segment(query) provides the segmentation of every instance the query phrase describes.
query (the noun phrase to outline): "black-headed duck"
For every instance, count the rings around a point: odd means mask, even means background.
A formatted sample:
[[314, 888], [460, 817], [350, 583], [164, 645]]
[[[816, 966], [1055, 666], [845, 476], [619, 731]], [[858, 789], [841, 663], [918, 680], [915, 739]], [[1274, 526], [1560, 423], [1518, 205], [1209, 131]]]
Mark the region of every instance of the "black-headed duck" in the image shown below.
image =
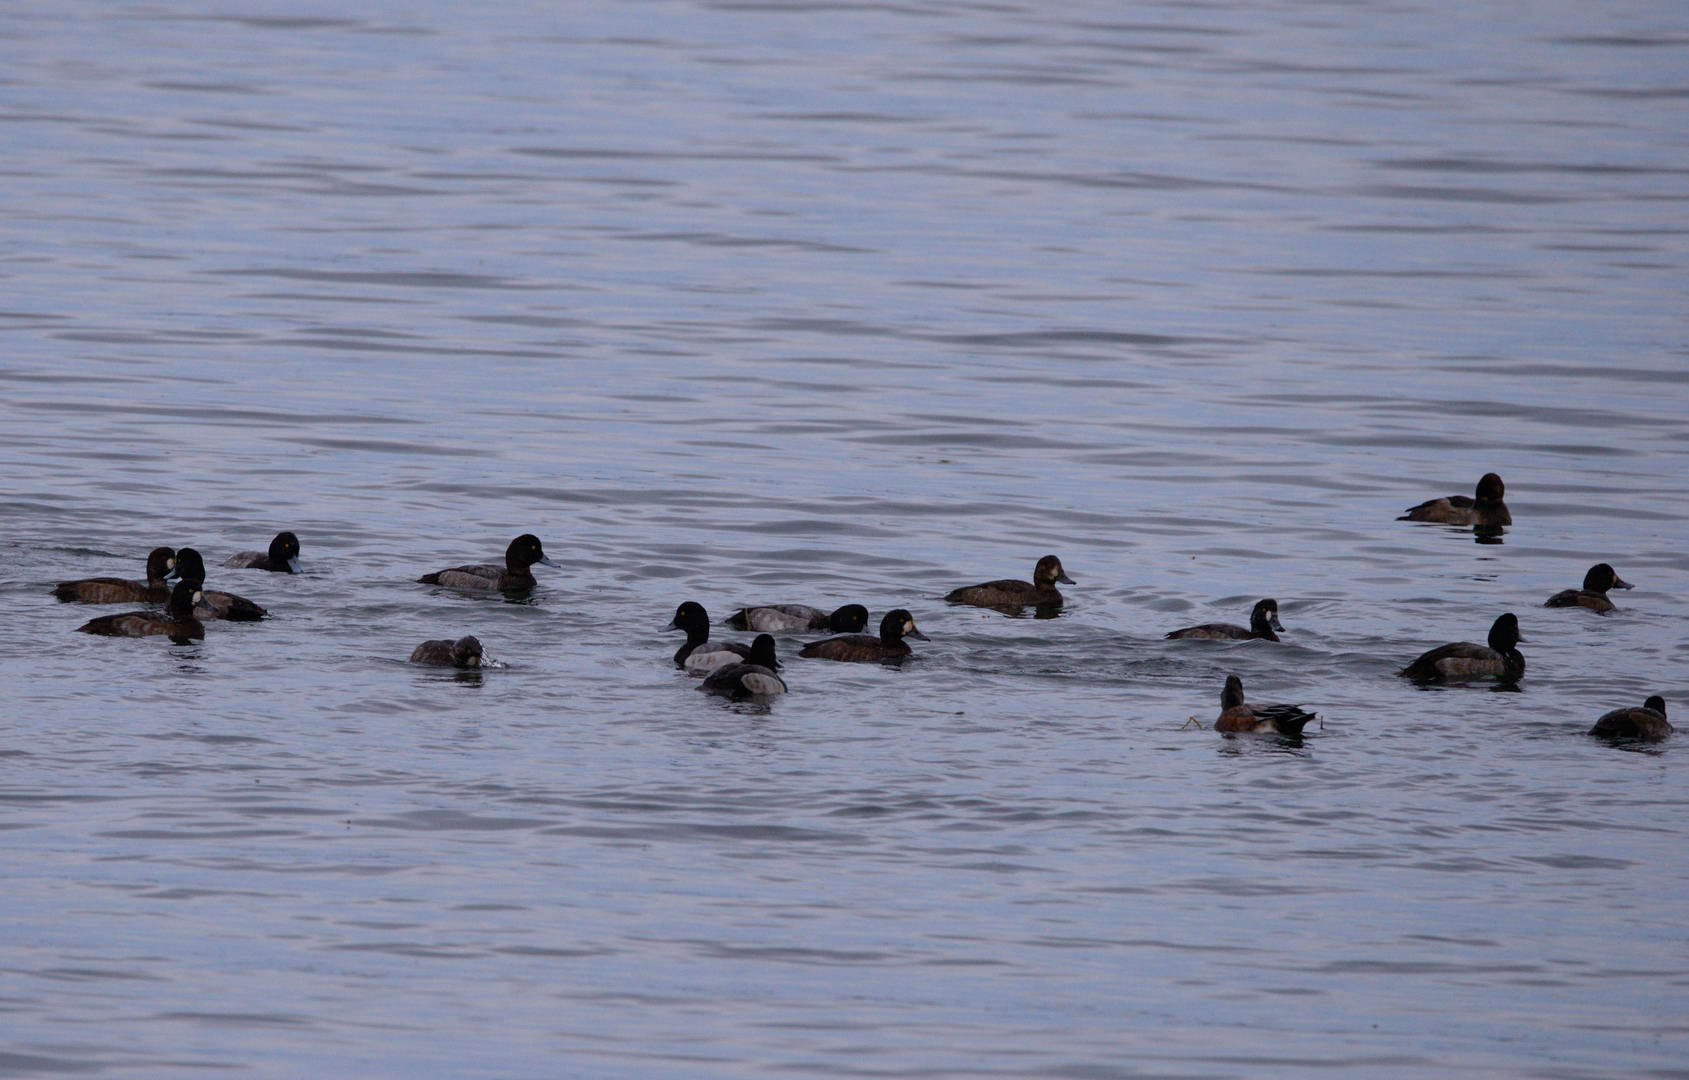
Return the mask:
[[521, 591], [533, 589], [538, 583], [528, 568], [535, 564], [557, 566], [544, 553], [540, 540], [532, 534], [524, 534], [511, 541], [506, 551], [504, 567], [493, 564], [477, 564], [455, 567], [424, 575], [417, 579], [420, 583], [472, 590]]
[[179, 644], [204, 637], [204, 625], [195, 617], [194, 610], [199, 591], [195, 585], [187, 581], [178, 581], [174, 587], [164, 611], [136, 611], [98, 617], [79, 627], [78, 631], [97, 635], [138, 637], [162, 635]]
[[483, 659], [483, 650], [480, 641], [475, 636], [464, 636], [454, 641], [447, 639], [426, 640], [414, 649], [409, 659], [412, 663], [434, 666], [449, 666], [464, 669], [480, 669]]
[[697, 689], [735, 699], [772, 697], [787, 692], [787, 686], [776, 672], [780, 665], [777, 659], [774, 638], [766, 632], [753, 639], [749, 653], [744, 661], [730, 664], [711, 671]]
[[1275, 642], [1279, 640], [1274, 631], [1284, 631], [1277, 617], [1278, 609], [1276, 599], [1266, 598], [1258, 601], [1252, 609], [1249, 627], [1219, 623], [1203, 624], [1169, 632], [1164, 636], [1169, 639], [1226, 639], [1237, 640], [1262, 639]]
[[1063, 604], [1062, 594], [1054, 587], [1056, 583], [1075, 584], [1066, 574], [1059, 558], [1052, 554], [1040, 558], [1035, 566], [1032, 582], [1010, 579], [1003, 579], [955, 589], [944, 597], [947, 602], [997, 608], [1014, 607], [1054, 607]]
[[1289, 736], [1298, 736], [1309, 721], [1317, 716], [1298, 705], [1284, 704], [1245, 704], [1241, 679], [1235, 675], [1229, 675], [1225, 683], [1221, 700], [1222, 709], [1213, 727], [1217, 731], [1227, 733], [1273, 733]]
[[1401, 676], [1421, 680], [1459, 681], [1477, 678], [1496, 678], [1512, 682], [1521, 677], [1525, 669], [1525, 660], [1515, 647], [1522, 640], [1516, 615], [1507, 612], [1495, 620], [1489, 632], [1487, 646], [1466, 642], [1447, 644], [1426, 652], [1397, 673]]
[[165, 603], [172, 593], [169, 579], [177, 576], [175, 570], [177, 553], [170, 547], [157, 547], [149, 553], [146, 563], [146, 580], [140, 581], [111, 577], [101, 577], [62, 582], [53, 587], [52, 595], [61, 602], [102, 603]]
[[864, 634], [847, 634], [805, 644], [798, 654], [804, 658], [819, 658], [847, 662], [878, 662], [899, 660], [912, 654], [912, 649], [903, 639], [907, 637], [925, 641], [930, 639], [917, 628], [911, 613], [904, 609], [890, 611], [881, 619], [879, 636]]
[[674, 655], [675, 665], [695, 674], [704, 673], [746, 660], [751, 655], [751, 646], [741, 643], [709, 641], [709, 617], [701, 604], [689, 601], [679, 605], [671, 621], [663, 630], [683, 630], [687, 635], [687, 640]]
[[201, 593], [194, 610], [197, 617], [235, 621], [258, 621], [267, 615], [267, 610], [248, 599], [226, 592], [204, 589], [206, 571], [202, 556], [194, 548], [182, 548], [177, 554], [177, 570], [182, 580], [193, 584]]
[[1610, 564], [1600, 563], [1587, 570], [1581, 589], [1566, 589], [1552, 596], [1545, 603], [1545, 607], [1568, 607], [1577, 606], [1603, 613], [1617, 610], [1606, 594], [1609, 590], [1615, 588], [1629, 590], [1632, 585], [1620, 579]]
[[837, 633], [856, 633], [865, 629], [868, 619], [868, 611], [862, 604], [845, 604], [830, 613], [808, 605], [788, 604], [742, 608], [725, 619], [726, 624], [737, 629], [767, 632], [788, 632], [812, 630], [827, 630]]
[[1406, 510], [1397, 520], [1491, 527], [1511, 526], [1511, 516], [1503, 499], [1505, 487], [1498, 474], [1488, 472], [1478, 481], [1474, 497], [1456, 495], [1429, 500]]
[[1631, 739], [1643, 741], [1659, 741], [1672, 734], [1674, 729], [1667, 719], [1664, 699], [1658, 695], [1647, 698], [1643, 706], [1616, 709], [1601, 716], [1587, 734], [1593, 736], [1617, 739]]
[[297, 574], [302, 572], [299, 560], [300, 545], [297, 537], [292, 531], [282, 531], [273, 538], [266, 552], [244, 551], [230, 556], [224, 563], [225, 568], [244, 569], [255, 569], [273, 572]]

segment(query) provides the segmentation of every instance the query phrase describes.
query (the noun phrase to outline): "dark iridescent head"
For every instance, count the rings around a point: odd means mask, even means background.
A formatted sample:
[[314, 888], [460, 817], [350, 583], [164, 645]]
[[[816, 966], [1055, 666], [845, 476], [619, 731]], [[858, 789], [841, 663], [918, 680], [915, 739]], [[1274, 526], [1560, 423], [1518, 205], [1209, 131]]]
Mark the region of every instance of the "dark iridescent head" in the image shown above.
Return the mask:
[[1489, 647], [1499, 652], [1505, 653], [1514, 650], [1519, 642], [1524, 640], [1520, 635], [1518, 620], [1513, 613], [1505, 613], [1494, 621], [1488, 635]]
[[481, 666], [483, 655], [482, 645], [475, 636], [464, 636], [453, 643], [451, 651], [453, 664], [461, 668], [472, 668]]
[[752, 664], [759, 665], [772, 670], [778, 670], [781, 666], [777, 657], [775, 640], [770, 634], [760, 634], [752, 641], [746, 662]]
[[1584, 591], [1604, 593], [1614, 588], [1630, 590], [1633, 586], [1619, 578], [1611, 564], [1601, 563], [1592, 567], [1587, 571], [1582, 587]]
[[204, 562], [199, 552], [191, 547], [185, 547], [176, 552], [175, 565], [175, 573], [182, 581], [193, 583], [197, 586], [203, 586], [206, 574]]
[[176, 582], [166, 606], [166, 611], [172, 618], [185, 619], [192, 616], [194, 606], [202, 599], [202, 594], [198, 583], [186, 580]]
[[884, 641], [896, 641], [906, 637], [925, 641], [930, 639], [917, 628], [910, 612], [904, 609], [897, 609], [887, 613], [881, 620], [879, 637]]
[[159, 584], [171, 578], [178, 576], [176, 570], [176, 552], [170, 547], [157, 547], [150, 552], [147, 559], [147, 579], [150, 584]]
[[512, 570], [524, 569], [535, 564], [553, 566], [557, 565], [546, 557], [540, 540], [534, 534], [524, 534], [514, 539], [507, 548], [506, 557], [507, 567]]
[[1039, 559], [1035, 567], [1033, 579], [1034, 584], [1040, 587], [1048, 587], [1057, 582], [1068, 584], [1076, 584], [1073, 580], [1067, 576], [1063, 569], [1060, 559], [1055, 554], [1050, 554]]
[[1478, 502], [1493, 502], [1500, 501], [1503, 497], [1505, 489], [1502, 479], [1496, 473], [1486, 473], [1477, 484], [1475, 496]]
[[1643, 707], [1651, 710], [1659, 714], [1663, 717], [1666, 716], [1666, 706], [1663, 697], [1657, 695], [1649, 697], [1645, 702]]
[[1237, 675], [1229, 675], [1226, 680], [1221, 699], [1222, 711], [1244, 703], [1244, 695], [1241, 680]]
[[864, 605], [857, 604], [848, 604], [838, 608], [828, 618], [828, 629], [835, 633], [857, 633], [864, 630], [868, 621], [868, 612]]
[[671, 621], [663, 630], [684, 630], [690, 639], [695, 639], [699, 641], [707, 640], [709, 629], [709, 619], [706, 611], [701, 604], [689, 601], [679, 604]]
[[1278, 621], [1278, 606], [1275, 599], [1265, 598], [1258, 601], [1254, 606], [1251, 617], [1252, 628], [1258, 628], [1260, 624], [1264, 624], [1273, 630], [1282, 632], [1284, 628]]
[[299, 560], [300, 546], [297, 536], [292, 531], [282, 531], [275, 536], [270, 543], [267, 556], [272, 567], [286, 567], [288, 573], [301, 573]]

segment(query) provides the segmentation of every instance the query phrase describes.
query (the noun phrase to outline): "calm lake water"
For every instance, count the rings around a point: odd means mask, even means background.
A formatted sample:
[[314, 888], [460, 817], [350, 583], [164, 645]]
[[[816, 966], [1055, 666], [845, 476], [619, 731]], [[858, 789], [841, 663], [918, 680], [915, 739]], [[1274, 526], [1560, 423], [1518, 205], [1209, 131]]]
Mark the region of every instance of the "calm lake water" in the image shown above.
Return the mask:
[[[1689, 717], [1689, 306], [1689, 9], [1676, 2], [1453, 4], [630, 2], [611, 4], [11, 5], [0, 18], [2, 571], [0, 1075], [479, 1077], [1656, 1077], [1689, 1075], [1689, 742], [1613, 747], [1582, 734], [1598, 714], [1656, 693]], [[747, 601], [908, 607], [931, 640], [901, 669], [799, 660], [782, 639], [789, 695], [766, 708], [698, 694], [662, 628], [683, 599], [723, 617]], [[138, 572], [153, 545], [199, 547], [216, 586], [264, 603], [274, 616], [181, 645], [75, 634], [98, 609], [54, 602], [55, 580]], [[1393, 671], [1436, 643], [1480, 639], [1501, 611], [1519, 613], [1530, 670], [1517, 689], [1411, 687]], [[1052, 551], [1076, 580], [1061, 618], [1017, 619], [941, 601], [954, 586], [1025, 574]], [[492, 557], [531, 530], [557, 563], [520, 602], [417, 585], [419, 573]], [[1517, 523], [1496, 543], [1394, 517], [1497, 470]], [[1299, 744], [1203, 730], [1233, 672], [1255, 700], [1300, 702], [1323, 716]], [[473, 632], [503, 665], [469, 681], [404, 663], [415, 643]], [[1191, 622], [1242, 621], [1260, 596], [1280, 600], [1284, 643], [1163, 641]], [[1602, 560], [1635, 585], [1611, 616], [1540, 606]], [[303, 577], [220, 568], [285, 527], [302, 537]]]

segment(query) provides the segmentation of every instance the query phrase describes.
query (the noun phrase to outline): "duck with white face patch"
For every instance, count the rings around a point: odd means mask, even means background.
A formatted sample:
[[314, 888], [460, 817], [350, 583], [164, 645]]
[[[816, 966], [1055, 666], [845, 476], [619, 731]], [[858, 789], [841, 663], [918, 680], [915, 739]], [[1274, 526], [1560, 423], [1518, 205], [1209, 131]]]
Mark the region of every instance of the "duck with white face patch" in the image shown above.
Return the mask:
[[179, 645], [205, 636], [205, 627], [194, 615], [194, 608], [200, 597], [200, 590], [192, 583], [180, 580], [174, 587], [167, 605], [162, 613], [153, 611], [136, 611], [104, 616], [91, 620], [76, 629], [81, 632], [105, 636], [121, 636], [132, 637], [165, 636]]
[[879, 635], [851, 634], [837, 636], [806, 644], [799, 652], [799, 657], [825, 659], [846, 662], [875, 662], [898, 661], [913, 654], [905, 639], [931, 640], [917, 628], [910, 611], [896, 608], [881, 619]]
[[946, 602], [1006, 610], [1029, 607], [1049, 609], [1060, 607], [1064, 602], [1063, 596], [1055, 587], [1055, 583], [1076, 584], [1065, 572], [1060, 559], [1053, 553], [1037, 560], [1031, 582], [1012, 579], [1002, 579], [956, 589], [945, 596]]

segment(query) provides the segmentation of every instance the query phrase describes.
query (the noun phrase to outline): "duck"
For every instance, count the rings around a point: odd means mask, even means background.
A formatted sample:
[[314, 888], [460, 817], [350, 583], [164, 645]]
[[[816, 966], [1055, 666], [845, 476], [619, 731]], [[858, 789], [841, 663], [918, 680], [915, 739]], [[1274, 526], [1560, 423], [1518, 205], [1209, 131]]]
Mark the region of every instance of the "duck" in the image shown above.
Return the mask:
[[907, 637], [925, 641], [931, 640], [917, 628], [910, 611], [897, 609], [887, 613], [881, 620], [878, 636], [857, 633], [837, 636], [805, 644], [798, 654], [803, 658], [816, 658], [847, 662], [878, 662], [899, 660], [912, 654], [912, 649], [903, 639]]
[[424, 575], [417, 579], [420, 583], [463, 589], [509, 591], [526, 591], [538, 584], [528, 567], [535, 564], [554, 566], [558, 565], [545, 556], [541, 542], [534, 534], [524, 534], [512, 540], [505, 554], [505, 565], [481, 564], [459, 566]]
[[202, 556], [196, 549], [186, 547], [178, 550], [176, 562], [177, 570], [182, 580], [192, 584], [201, 591], [194, 610], [197, 617], [233, 621], [256, 621], [267, 617], [268, 611], [249, 599], [225, 592], [204, 589], [205, 568]]
[[1035, 566], [1032, 583], [1008, 578], [955, 589], [944, 597], [947, 602], [988, 607], [1052, 607], [1062, 605], [1062, 594], [1054, 587], [1055, 583], [1076, 584], [1065, 572], [1060, 559], [1053, 553], [1039, 559]]
[[1284, 630], [1277, 617], [1278, 606], [1275, 599], [1267, 598], [1258, 601], [1252, 609], [1249, 627], [1218, 623], [1203, 624], [1169, 632], [1164, 636], [1168, 639], [1228, 639], [1237, 640], [1260, 639], [1276, 642], [1280, 640], [1274, 632]]
[[1665, 702], [1661, 696], [1655, 695], [1646, 699], [1643, 706], [1616, 709], [1601, 716], [1587, 734], [1593, 736], [1618, 739], [1632, 739], [1646, 741], [1659, 741], [1672, 734], [1674, 729], [1667, 719]]
[[748, 659], [752, 647], [741, 643], [709, 641], [709, 617], [701, 604], [689, 601], [679, 604], [671, 621], [663, 630], [684, 630], [688, 638], [674, 655], [675, 665], [693, 673], [703, 673]]
[[1633, 586], [1619, 578], [1610, 564], [1600, 563], [1590, 568], [1586, 573], [1581, 589], [1568, 589], [1551, 596], [1543, 606], [1550, 607], [1583, 607], [1601, 613], [1613, 611], [1617, 608], [1607, 597], [1607, 592], [1614, 588], [1630, 590]]
[[1214, 730], [1225, 733], [1273, 733], [1288, 736], [1299, 736], [1307, 722], [1318, 718], [1298, 705], [1286, 704], [1249, 705], [1245, 703], [1241, 679], [1235, 675], [1229, 675], [1226, 680], [1221, 699], [1222, 710], [1214, 725]]
[[1505, 486], [1497, 473], [1486, 473], [1477, 483], [1474, 497], [1456, 495], [1429, 500], [1406, 510], [1399, 520], [1457, 525], [1470, 525], [1490, 527], [1508, 526], [1512, 524], [1510, 513], [1503, 500]]
[[204, 625], [195, 617], [194, 607], [199, 598], [199, 590], [192, 582], [178, 580], [173, 589], [164, 611], [136, 611], [98, 617], [77, 628], [78, 632], [107, 636], [139, 637], [160, 635], [169, 637], [172, 642], [182, 644], [204, 637]]
[[479, 669], [483, 660], [483, 650], [479, 639], [471, 635], [462, 637], [456, 640], [442, 639], [424, 641], [415, 648], [409, 658], [411, 663], [435, 666], [449, 666], [467, 669]]
[[736, 700], [747, 698], [767, 698], [787, 693], [788, 687], [776, 672], [780, 666], [776, 656], [775, 639], [765, 632], [753, 639], [748, 655], [743, 662], [736, 662], [717, 668], [709, 673], [698, 687], [700, 691], [713, 693]]
[[241, 569], [255, 569], [273, 572], [296, 574], [303, 573], [298, 557], [301, 548], [297, 537], [292, 531], [281, 531], [273, 538], [266, 552], [248, 551], [239, 552], [226, 559], [223, 565], [228, 568]]
[[1489, 632], [1487, 646], [1465, 642], [1446, 644], [1425, 653], [1399, 671], [1398, 675], [1418, 680], [1453, 681], [1490, 677], [1511, 681], [1519, 679], [1525, 671], [1525, 660], [1516, 647], [1521, 640], [1517, 617], [1512, 613], [1505, 613], [1496, 618]]
[[173, 548], [160, 546], [152, 550], [146, 559], [146, 579], [141, 581], [110, 577], [101, 577], [59, 582], [50, 594], [62, 602], [97, 603], [142, 603], [163, 604], [171, 595], [170, 579], [176, 577], [177, 554]]
[[726, 625], [742, 630], [751, 630], [767, 632], [784, 632], [814, 630], [829, 630], [835, 633], [854, 633], [862, 631], [867, 626], [868, 610], [861, 604], [846, 604], [829, 613], [816, 607], [798, 604], [786, 604], [742, 608], [725, 619]]

